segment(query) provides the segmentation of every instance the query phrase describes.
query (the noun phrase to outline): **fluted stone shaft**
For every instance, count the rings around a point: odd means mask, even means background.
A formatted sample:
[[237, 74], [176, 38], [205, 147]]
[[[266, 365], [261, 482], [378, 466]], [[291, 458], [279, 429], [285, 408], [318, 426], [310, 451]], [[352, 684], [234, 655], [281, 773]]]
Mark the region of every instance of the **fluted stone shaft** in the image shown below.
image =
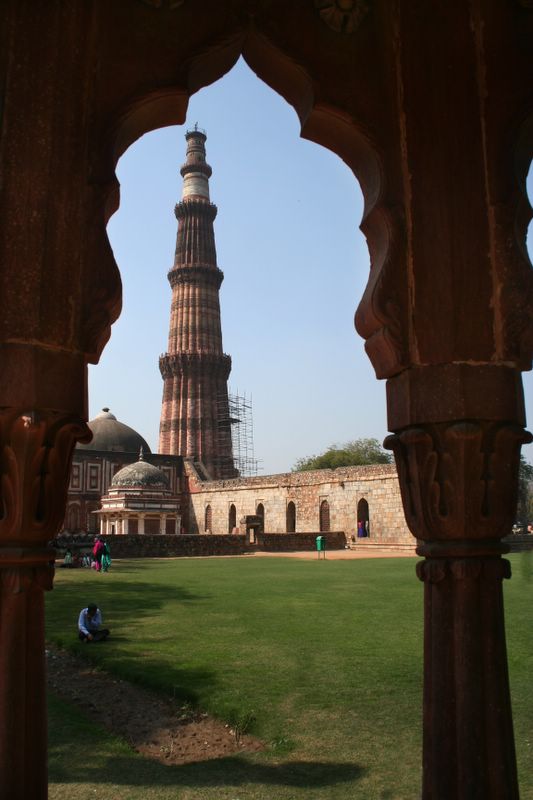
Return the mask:
[[231, 477], [235, 475], [231, 442], [227, 382], [231, 368], [231, 358], [223, 353], [219, 293], [223, 275], [217, 264], [213, 224], [217, 211], [209, 197], [209, 178], [212, 170], [205, 160], [205, 134], [197, 129], [186, 133], [187, 145], [186, 164], [180, 169], [183, 180], [182, 200], [175, 207], [178, 229], [174, 264], [168, 275], [172, 290], [168, 351], [160, 359], [160, 369], [164, 382], [159, 445], [159, 453], [187, 456], [203, 462], [213, 477]]

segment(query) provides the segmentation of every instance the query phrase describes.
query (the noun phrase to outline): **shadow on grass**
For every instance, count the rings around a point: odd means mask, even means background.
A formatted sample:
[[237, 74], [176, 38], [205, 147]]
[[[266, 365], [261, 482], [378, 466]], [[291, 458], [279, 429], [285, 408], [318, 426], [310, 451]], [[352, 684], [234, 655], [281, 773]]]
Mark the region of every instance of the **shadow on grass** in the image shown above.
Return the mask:
[[[87, 645], [74, 638], [70, 643], [58, 642], [75, 660], [74, 665], [78, 665], [81, 675], [89, 667], [99, 670], [110, 679], [115, 678], [161, 696], [163, 700], [189, 703], [194, 707], [198, 707], [200, 696], [206, 693], [217, 684], [216, 673], [208, 669], [197, 669], [183, 668], [171, 662], [158, 659], [152, 651], [137, 651], [133, 654], [123, 653], [113, 648], [113, 643], [128, 642], [127, 637], [115, 637], [105, 642]], [[91, 692], [96, 691], [95, 686], [99, 685], [97, 672], [94, 676], [85, 676], [87, 697], [91, 697]], [[73, 674], [70, 680], [79, 681]], [[83, 700], [84, 692], [80, 689], [80, 694]], [[108, 691], [104, 685], [103, 690]]]
[[[121, 787], [194, 787], [199, 788], [257, 785], [299, 788], [321, 788], [358, 781], [367, 771], [356, 764], [313, 761], [289, 761], [273, 764], [265, 763], [261, 756], [242, 755], [198, 762], [177, 766], [167, 766], [132, 752], [124, 741], [110, 734], [85, 716], [81, 710], [50, 695], [49, 700], [49, 785], [87, 783]], [[99, 765], [88, 777], [87, 764]]]
[[46, 598], [46, 637], [54, 642], [61, 638], [67, 643], [70, 639], [70, 632], [76, 637], [78, 616], [81, 610], [91, 602], [97, 603], [102, 612], [105, 626], [111, 628], [114, 634], [127, 638], [133, 620], [153, 616], [157, 621], [157, 612], [170, 603], [174, 603], [179, 614], [179, 607], [208, 600], [208, 595], [195, 594], [179, 586], [165, 584], [157, 585], [139, 581], [131, 582], [107, 581], [105, 576], [94, 575], [85, 577], [80, 582], [72, 581], [61, 583]]
[[[134, 582], [108, 581], [94, 572], [79, 582], [75, 580], [61, 583], [46, 599], [46, 639], [75, 656], [116, 676], [154, 691], [196, 704], [199, 690], [211, 687], [215, 681], [214, 673], [209, 670], [191, 672], [169, 662], [161, 662], [151, 650], [131, 650], [133, 623], [137, 619], [154, 617], [154, 636], [160, 641], [176, 638], [176, 629], [171, 625], [161, 631], [159, 612], [171, 602], [175, 607], [177, 619], [182, 608], [192, 603], [200, 603], [207, 597], [175, 585]], [[111, 628], [111, 636], [107, 642], [91, 644], [80, 643], [77, 633], [77, 622], [80, 609], [93, 601], [102, 609], [104, 627]]]
[[[322, 788], [359, 780], [365, 772], [359, 765], [349, 763], [311, 762], [296, 761], [279, 764], [254, 763], [242, 757], [231, 757], [177, 766], [167, 766], [139, 757], [117, 756], [100, 763], [95, 783], [130, 786], [193, 787], [241, 786], [255, 784], [259, 786], [282, 786], [298, 788]], [[64, 770], [52, 761], [50, 768], [50, 783], [84, 783], [87, 779], [87, 768]]]

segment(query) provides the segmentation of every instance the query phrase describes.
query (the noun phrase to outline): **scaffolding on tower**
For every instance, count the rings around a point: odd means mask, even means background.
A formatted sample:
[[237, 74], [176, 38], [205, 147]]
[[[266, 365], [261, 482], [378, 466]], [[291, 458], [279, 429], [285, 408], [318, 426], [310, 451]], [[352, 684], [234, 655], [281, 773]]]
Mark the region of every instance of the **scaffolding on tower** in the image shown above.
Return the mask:
[[[252, 398], [229, 391], [227, 399], [227, 406], [225, 397], [221, 395], [219, 399], [219, 436], [226, 435], [229, 427], [231, 434], [234, 466], [240, 477], [250, 477], [257, 476], [261, 468], [259, 460], [255, 458], [254, 450], [253, 429]], [[227, 407], [229, 412], [228, 416], [223, 412]]]

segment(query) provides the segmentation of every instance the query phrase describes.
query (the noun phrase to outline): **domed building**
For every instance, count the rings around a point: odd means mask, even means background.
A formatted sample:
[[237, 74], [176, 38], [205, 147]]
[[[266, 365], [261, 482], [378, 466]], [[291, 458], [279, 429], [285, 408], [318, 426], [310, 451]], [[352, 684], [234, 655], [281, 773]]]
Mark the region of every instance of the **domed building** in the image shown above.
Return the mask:
[[88, 425], [93, 435], [91, 442], [84, 444], [79, 444], [76, 449], [80, 451], [99, 451], [123, 453], [130, 452], [138, 454], [141, 448], [146, 453], [151, 453], [150, 449], [146, 441], [137, 431], [117, 420], [116, 416], [106, 406]]
[[172, 534], [179, 533], [181, 528], [180, 511], [180, 497], [171, 489], [168, 475], [161, 469], [144, 460], [143, 449], [141, 448], [138, 461], [122, 468], [113, 476], [107, 494], [101, 497], [101, 508], [96, 514], [100, 519], [100, 531], [101, 535], [116, 534]]
[[[77, 445], [74, 451], [64, 529], [70, 533], [98, 533], [100, 528], [98, 516], [102, 500], [112, 486], [115, 477], [126, 469], [130, 469], [129, 480], [138, 479], [143, 473], [147, 481], [153, 469], [166, 481], [166, 486], [159, 488], [173, 497], [181, 497], [184, 489], [183, 474], [183, 459], [179, 456], [152, 454], [148, 444], [142, 435], [120, 420], [106, 407], [87, 424], [94, 436], [89, 443]], [[180, 527], [169, 523], [169, 528], [179, 533]], [[136, 519], [140, 528], [144, 526], [138, 514]], [[176, 520], [175, 508], [170, 518]], [[136, 526], [132, 517], [132, 533]], [[143, 459], [139, 462], [139, 454], [142, 450]], [[155, 528], [154, 524], [150, 522], [148, 528]]]

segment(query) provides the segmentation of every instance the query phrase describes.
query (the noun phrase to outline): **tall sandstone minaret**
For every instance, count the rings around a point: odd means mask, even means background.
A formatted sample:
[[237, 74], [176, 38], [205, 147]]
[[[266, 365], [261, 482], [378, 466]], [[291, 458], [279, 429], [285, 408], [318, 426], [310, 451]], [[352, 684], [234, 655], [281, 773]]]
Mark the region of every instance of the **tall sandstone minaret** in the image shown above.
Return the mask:
[[159, 453], [186, 456], [203, 463], [213, 479], [237, 476], [233, 459], [227, 383], [231, 368], [231, 357], [223, 353], [219, 293], [224, 274], [217, 265], [213, 223], [218, 209], [210, 202], [209, 181], [212, 171], [206, 160], [205, 144], [207, 135], [196, 128], [186, 133], [187, 148], [186, 161], [181, 170], [183, 181], [182, 199], [175, 207], [178, 229], [174, 264], [168, 275], [172, 291], [168, 352], [160, 357], [159, 364], [164, 383], [159, 442]]

